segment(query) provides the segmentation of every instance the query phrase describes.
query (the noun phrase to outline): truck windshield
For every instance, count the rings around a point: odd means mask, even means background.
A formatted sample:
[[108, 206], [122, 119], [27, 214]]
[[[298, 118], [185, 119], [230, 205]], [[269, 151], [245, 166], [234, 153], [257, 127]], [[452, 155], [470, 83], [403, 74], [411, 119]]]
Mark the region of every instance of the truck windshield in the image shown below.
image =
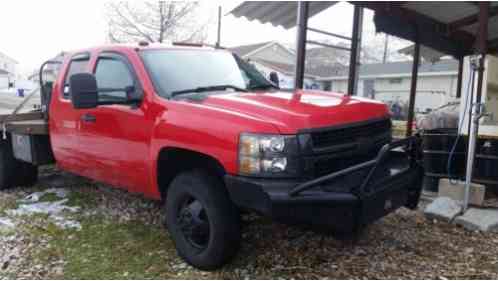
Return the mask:
[[[178, 93], [201, 92], [215, 91], [231, 89], [232, 90], [254, 90], [276, 88], [272, 83], [267, 80], [264, 76], [251, 65], [238, 57], [228, 52], [224, 51], [192, 50], [145, 50], [140, 53], [147, 69], [159, 94], [164, 97], [170, 97]], [[220, 87], [220, 85], [229, 85], [224, 87]]]

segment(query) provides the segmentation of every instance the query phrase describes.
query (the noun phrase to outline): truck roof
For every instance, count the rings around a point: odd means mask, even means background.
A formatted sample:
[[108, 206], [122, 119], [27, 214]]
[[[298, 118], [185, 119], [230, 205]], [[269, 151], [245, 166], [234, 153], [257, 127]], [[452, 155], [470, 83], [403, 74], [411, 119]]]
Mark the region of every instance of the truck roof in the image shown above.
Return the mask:
[[142, 50], [173, 49], [190, 49], [211, 51], [218, 50], [222, 50], [230, 52], [226, 50], [221, 48], [216, 48], [213, 46], [201, 44], [187, 43], [147, 43], [142, 42], [134, 44], [129, 43], [125, 44], [111, 44], [103, 45], [82, 49], [74, 50], [67, 53], [67, 56], [71, 56], [74, 54], [88, 52], [97, 52], [114, 50], [115, 51], [138, 51]]

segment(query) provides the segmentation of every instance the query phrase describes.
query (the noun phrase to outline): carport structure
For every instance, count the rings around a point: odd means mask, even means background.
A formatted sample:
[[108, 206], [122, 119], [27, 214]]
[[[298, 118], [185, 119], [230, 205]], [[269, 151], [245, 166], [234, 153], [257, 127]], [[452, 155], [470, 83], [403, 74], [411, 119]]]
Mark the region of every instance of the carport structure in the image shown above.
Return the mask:
[[[374, 23], [378, 32], [384, 32], [414, 42], [412, 78], [409, 102], [409, 116], [407, 124], [407, 135], [411, 135], [417, 82], [418, 69], [421, 53], [419, 46], [423, 45], [444, 54], [452, 56], [460, 61], [457, 97], [461, 94], [463, 63], [463, 57], [468, 55], [479, 54], [481, 62], [485, 60], [485, 55], [489, 53], [498, 53], [498, 2], [372, 2], [360, 1], [348, 2], [354, 6], [353, 27], [351, 36], [340, 35], [317, 29], [308, 26], [308, 19], [338, 3], [337, 1], [302, 1], [298, 2], [284, 1], [271, 1], [267, 2], [247, 1], [233, 9], [230, 13], [237, 17], [245, 17], [250, 20], [257, 20], [263, 23], [270, 23], [275, 26], [281, 26], [287, 29], [297, 27], [296, 44], [295, 88], [302, 88], [303, 84], [306, 50], [306, 44], [314, 44], [326, 47], [345, 49], [343, 47], [307, 40], [307, 32], [315, 32], [351, 41], [350, 48], [346, 48], [350, 53], [348, 94], [353, 96], [356, 92], [357, 82], [357, 71], [361, 46], [361, 31], [364, 8], [374, 10]], [[482, 91], [482, 77], [478, 81], [478, 91]], [[478, 103], [482, 94], [478, 93]], [[480, 74], [484, 69], [479, 69]]]
[[[476, 104], [480, 104], [483, 87], [484, 62], [487, 54], [498, 53], [498, 2], [403, 2], [372, 2], [360, 1], [348, 2], [354, 6], [353, 25], [351, 37], [347, 37], [308, 27], [308, 19], [338, 2], [305, 1], [297, 2], [256, 2], [248, 1], [243, 3], [230, 12], [237, 17], [243, 16], [251, 20], [258, 20], [263, 23], [270, 23], [276, 26], [282, 26], [287, 29], [297, 27], [296, 45], [295, 88], [302, 88], [305, 64], [306, 44], [318, 44], [327, 47], [337, 48], [337, 46], [315, 42], [307, 40], [307, 31], [315, 32], [350, 40], [350, 56], [348, 90], [348, 95], [354, 95], [356, 91], [361, 40], [363, 13], [364, 8], [374, 11], [374, 22], [377, 32], [382, 32], [414, 42], [413, 60], [407, 128], [407, 136], [412, 134], [412, 127], [417, 86], [417, 79], [422, 45], [443, 54], [452, 56], [459, 61], [459, 69], [457, 89], [457, 96], [461, 96], [463, 65], [463, 57], [470, 55], [478, 56]], [[472, 170], [475, 154], [475, 144], [478, 127], [477, 121], [470, 134], [466, 180], [469, 186], [472, 174]], [[479, 106], [474, 106], [472, 111], [475, 118], [481, 114]]]

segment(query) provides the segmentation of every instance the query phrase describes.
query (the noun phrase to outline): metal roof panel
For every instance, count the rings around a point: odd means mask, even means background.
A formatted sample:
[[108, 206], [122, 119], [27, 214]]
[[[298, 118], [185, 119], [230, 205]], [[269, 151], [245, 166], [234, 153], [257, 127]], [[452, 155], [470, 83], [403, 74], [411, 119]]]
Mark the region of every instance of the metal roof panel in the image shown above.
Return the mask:
[[[281, 26], [287, 29], [294, 27], [296, 25], [297, 9], [298, 2], [292, 1], [267, 1], [263, 2], [255, 1], [245, 1], [231, 11], [230, 13], [237, 17], [245, 17], [250, 20], [258, 20], [262, 23], [270, 23], [275, 26]], [[310, 18], [337, 3], [337, 1], [310, 1], [309, 12], [309, 16]]]

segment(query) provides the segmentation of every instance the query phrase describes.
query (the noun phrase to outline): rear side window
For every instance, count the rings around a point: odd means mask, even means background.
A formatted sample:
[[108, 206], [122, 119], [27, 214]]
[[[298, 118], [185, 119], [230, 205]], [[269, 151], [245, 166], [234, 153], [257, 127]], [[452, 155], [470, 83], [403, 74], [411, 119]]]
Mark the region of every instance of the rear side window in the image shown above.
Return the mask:
[[69, 68], [66, 74], [65, 79], [63, 93], [63, 98], [66, 99], [70, 99], [69, 82], [70, 77], [74, 74], [88, 72], [89, 55], [88, 57], [88, 55], [81, 58], [73, 58], [69, 64]]
[[102, 58], [98, 60], [95, 72], [95, 76], [97, 81], [97, 85], [99, 89], [103, 89], [104, 91], [99, 92], [99, 102], [113, 102], [126, 101], [127, 97], [127, 93], [123, 90], [109, 91], [109, 89], [124, 89], [128, 87], [134, 86], [134, 80], [131, 72], [126, 63], [119, 59], [107, 58]]

